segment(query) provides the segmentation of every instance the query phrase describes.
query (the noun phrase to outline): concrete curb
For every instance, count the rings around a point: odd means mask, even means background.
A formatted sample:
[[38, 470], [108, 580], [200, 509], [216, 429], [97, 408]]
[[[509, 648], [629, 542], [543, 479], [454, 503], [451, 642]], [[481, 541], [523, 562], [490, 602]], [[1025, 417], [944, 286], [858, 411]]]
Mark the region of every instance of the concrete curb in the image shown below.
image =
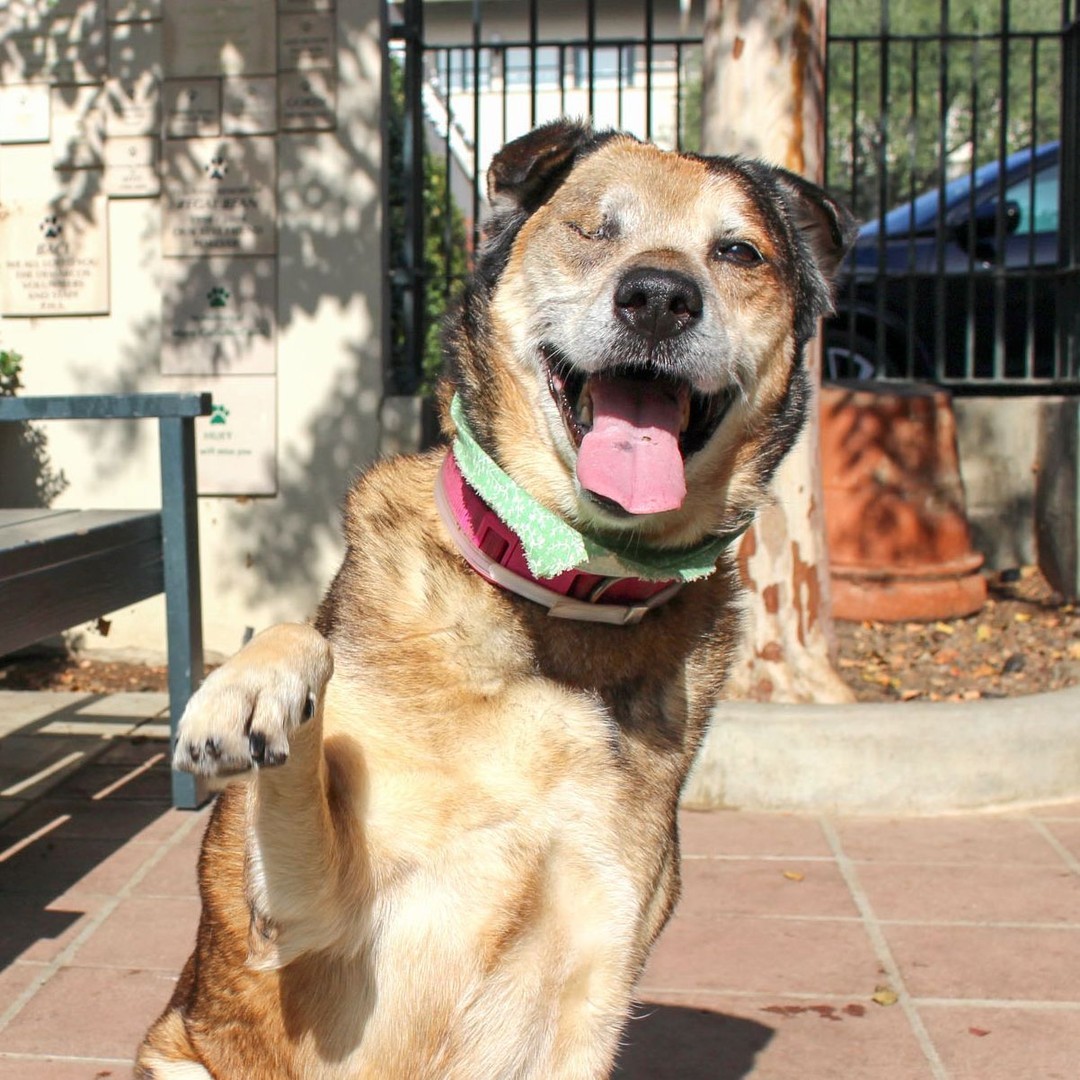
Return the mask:
[[715, 708], [710, 729], [684, 793], [683, 805], [689, 808], [829, 812], [852, 814], [922, 815], [1080, 798], [1080, 686], [1059, 691], [1016, 698], [977, 702], [835, 705], [779, 705], [726, 701]]

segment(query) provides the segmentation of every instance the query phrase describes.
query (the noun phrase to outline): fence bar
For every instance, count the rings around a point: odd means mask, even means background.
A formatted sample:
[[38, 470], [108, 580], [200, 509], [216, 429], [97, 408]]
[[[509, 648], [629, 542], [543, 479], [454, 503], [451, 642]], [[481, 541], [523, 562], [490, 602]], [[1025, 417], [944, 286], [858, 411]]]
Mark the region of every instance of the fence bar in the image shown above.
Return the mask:
[[[1046, 233], [1017, 235], [1004, 198], [1015, 197], [1025, 213], [1045, 196], [1045, 184], [1029, 172], [981, 172], [983, 165], [1058, 138], [1057, 99], [1061, 85], [1061, 181], [1075, 165], [1075, 136], [1066, 132], [1076, 96], [1075, 45], [1066, 46], [1080, 0], [1061, 0], [1032, 25], [1033, 9], [1004, 0], [991, 4], [998, 23], [974, 26], [952, 0], [942, 0], [929, 30], [915, 23], [911, 10], [890, 0], [878, 0], [878, 9], [834, 4], [828, 10], [827, 176], [851, 199], [860, 218], [878, 222], [841, 289], [840, 316], [826, 327], [838, 358], [845, 339], [852, 362], [869, 349], [891, 377], [932, 378], [958, 391], [1025, 392], [1047, 389], [1080, 392], [1074, 323], [1077, 311], [1075, 241], [1062, 237], [1059, 263], [1045, 255]], [[402, 0], [394, 5], [388, 31], [405, 61], [415, 39], [434, 76], [426, 92], [443, 96], [428, 122], [445, 133], [442, 160], [449, 188], [438, 200], [445, 249], [450, 245], [455, 207], [471, 204], [472, 249], [479, 239], [484, 211], [483, 169], [499, 141], [556, 113], [594, 116], [665, 144], [686, 145], [693, 50], [701, 47], [698, 5], [693, 26], [669, 27], [681, 7], [644, 0], [634, 34], [613, 33], [598, 4], [540, 6], [540, 0], [471, 1], [443, 43], [423, 43], [422, 0]], [[421, 229], [410, 228], [405, 252], [394, 255], [395, 327], [405, 325], [409, 348], [422, 355], [424, 313], [443, 298], [424, 299], [424, 288], [447, 294], [454, 272], [425, 283]], [[393, 387], [413, 386], [420, 361], [397, 357], [390, 371]], [[939, 213], [912, 206], [907, 226], [889, 212], [926, 194], [937, 195]], [[392, 181], [394, 195], [419, 204], [409, 176]], [[422, 117], [414, 67], [409, 66], [409, 93]], [[410, 127], [407, 153], [418, 156], [416, 132]], [[956, 172], [978, 185], [955, 189]], [[1063, 199], [1062, 224], [1076, 220]], [[1064, 87], [1056, 65], [1064, 56]]]

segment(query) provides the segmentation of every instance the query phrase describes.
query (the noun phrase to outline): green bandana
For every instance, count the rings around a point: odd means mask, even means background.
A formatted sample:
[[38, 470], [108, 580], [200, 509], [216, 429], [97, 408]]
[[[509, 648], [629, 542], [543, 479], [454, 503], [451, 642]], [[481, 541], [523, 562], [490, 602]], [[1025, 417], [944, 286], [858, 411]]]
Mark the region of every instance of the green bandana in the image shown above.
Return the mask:
[[451, 415], [458, 431], [453, 444], [453, 452], [460, 471], [473, 489], [518, 536], [531, 573], [539, 578], [552, 578], [573, 568], [606, 577], [631, 577], [655, 581], [679, 580], [686, 582], [705, 577], [712, 573], [720, 556], [749, 526], [749, 521], [736, 531], [712, 539], [692, 549], [672, 550], [635, 548], [633, 553], [612, 550], [572, 526], [539, 504], [509, 477], [480, 447], [468, 426], [459, 398], [456, 393], [451, 404]]

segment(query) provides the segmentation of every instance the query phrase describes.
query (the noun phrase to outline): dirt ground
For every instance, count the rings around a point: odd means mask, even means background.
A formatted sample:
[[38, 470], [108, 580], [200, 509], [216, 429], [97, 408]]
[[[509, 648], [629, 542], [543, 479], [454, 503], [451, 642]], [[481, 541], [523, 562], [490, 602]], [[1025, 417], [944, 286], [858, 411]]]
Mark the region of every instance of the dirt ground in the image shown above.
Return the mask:
[[860, 701], [958, 700], [1015, 696], [1059, 689], [1080, 682], [1080, 609], [1056, 596], [1034, 566], [988, 576], [989, 597], [982, 611], [970, 617], [930, 623], [837, 622], [838, 668]]
[[[990, 598], [982, 611], [972, 617], [929, 623], [837, 622], [838, 669], [860, 701], [962, 700], [1023, 695], [1062, 688], [1080, 682], [1080, 609], [1056, 596], [1034, 567], [989, 576]], [[64, 690], [101, 693], [166, 689], [166, 668], [162, 667], [69, 656], [49, 656], [0, 662], [0, 689]]]

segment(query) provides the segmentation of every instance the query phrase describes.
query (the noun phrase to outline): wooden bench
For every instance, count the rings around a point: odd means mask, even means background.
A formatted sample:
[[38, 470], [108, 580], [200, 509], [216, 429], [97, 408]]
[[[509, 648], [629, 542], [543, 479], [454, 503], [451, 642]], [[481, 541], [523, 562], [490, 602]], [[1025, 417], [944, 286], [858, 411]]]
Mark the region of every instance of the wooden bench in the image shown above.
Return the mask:
[[[203, 658], [195, 462], [195, 418], [211, 414], [210, 394], [163, 393], [151, 394], [0, 398], [0, 423], [67, 419], [98, 420], [158, 419], [161, 469], [161, 507], [147, 510], [0, 509], [0, 655], [160, 593], [166, 596], [170, 722], [173, 740], [183, 708], [203, 677]], [[173, 772], [172, 791], [174, 806], [194, 809], [206, 795], [193, 776]]]

